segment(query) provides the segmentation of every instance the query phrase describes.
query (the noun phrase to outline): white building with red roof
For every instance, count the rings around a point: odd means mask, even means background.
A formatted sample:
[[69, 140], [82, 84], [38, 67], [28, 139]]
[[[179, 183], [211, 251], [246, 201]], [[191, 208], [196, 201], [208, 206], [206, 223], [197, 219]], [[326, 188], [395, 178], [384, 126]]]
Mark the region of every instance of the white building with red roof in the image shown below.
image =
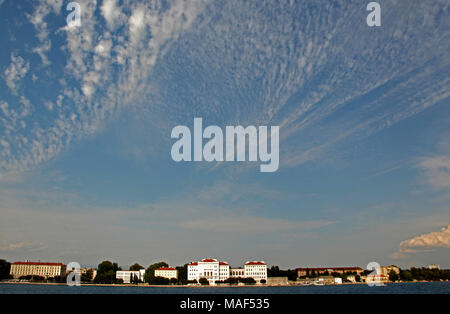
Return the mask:
[[261, 283], [262, 280], [265, 280], [262, 282], [267, 282], [267, 264], [263, 261], [247, 261], [244, 266], [244, 273], [246, 278], [253, 278], [257, 283]]
[[171, 267], [161, 267], [157, 269], [156, 268], [154, 275], [156, 277], [161, 277], [169, 279], [175, 278], [173, 279], [178, 279], [178, 272], [175, 268]]
[[[199, 281], [201, 278], [205, 278], [209, 281], [210, 285], [215, 285], [217, 281], [223, 281], [231, 277], [254, 278], [256, 282], [260, 283], [262, 279], [267, 280], [267, 265], [261, 261], [247, 262], [244, 267], [240, 272], [236, 272], [232, 270], [227, 262], [219, 261], [216, 259], [208, 258], [200, 261], [188, 264], [188, 280], [195, 280]], [[235, 275], [239, 273], [239, 276]]]
[[60, 276], [64, 276], [66, 272], [66, 265], [62, 263], [33, 262], [22, 262], [18, 261], [20, 262], [15, 262], [11, 264], [10, 271], [10, 275], [14, 278], [19, 278], [25, 276], [39, 276], [49, 278]]

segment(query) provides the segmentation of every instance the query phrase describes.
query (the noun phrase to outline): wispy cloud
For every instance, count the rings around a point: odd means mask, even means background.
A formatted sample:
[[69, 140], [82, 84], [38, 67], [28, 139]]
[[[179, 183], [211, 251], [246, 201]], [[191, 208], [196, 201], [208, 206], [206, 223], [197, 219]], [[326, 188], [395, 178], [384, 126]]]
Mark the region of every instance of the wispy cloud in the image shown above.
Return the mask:
[[39, 243], [23, 241], [19, 241], [21, 242], [15, 242], [7, 244], [1, 245], [0, 246], [0, 252], [4, 252], [29, 251], [33, 251], [38, 250], [43, 248], [43, 245]]
[[37, 33], [37, 37], [40, 43], [40, 45], [34, 48], [33, 47], [33, 52], [37, 53], [40, 57], [43, 65], [46, 66], [50, 64], [50, 62], [47, 55], [51, 48], [51, 40], [49, 36], [48, 24], [45, 20], [47, 16], [51, 13], [56, 14], [60, 14], [63, 1], [61, 0], [41, 0], [37, 4], [33, 13], [27, 15], [29, 20], [33, 25]]
[[319, 220], [317, 221], [298, 221], [288, 220], [250, 216], [229, 215], [221, 217], [214, 217], [192, 220], [184, 221], [180, 223], [180, 226], [187, 229], [199, 231], [230, 233], [258, 234], [278, 232], [280, 231], [287, 232], [296, 229], [302, 231], [302, 232], [327, 226], [333, 223], [332, 221]]
[[25, 77], [29, 69], [29, 62], [25, 61], [21, 56], [18, 56], [12, 53], [11, 56], [11, 63], [4, 73], [5, 79], [7, 85], [11, 90], [15, 94], [17, 94], [20, 84], [21, 80]]
[[419, 166], [424, 172], [427, 179], [427, 183], [433, 187], [437, 189], [446, 189], [450, 188], [450, 157], [446, 155], [440, 155], [426, 158], [420, 162]]
[[[50, 160], [66, 149], [70, 144], [80, 139], [97, 133], [110, 118], [123, 108], [135, 105], [136, 99], [145, 95], [148, 90], [148, 79], [157, 60], [166, 52], [169, 45], [190, 28], [205, 2], [200, 0], [193, 1], [175, 0], [165, 5], [155, 2], [142, 1], [134, 4], [128, 2], [104, 1], [99, 8], [98, 1], [88, 0], [79, 0], [82, 11], [82, 26], [58, 29], [48, 21], [49, 14], [61, 14], [62, 0], [41, 0], [35, 4], [34, 12], [27, 15], [34, 27], [40, 44], [35, 50], [40, 55], [45, 66], [50, 64], [47, 55], [51, 46], [51, 37], [56, 32], [66, 37], [66, 45], [59, 47], [65, 54], [66, 65], [62, 77], [58, 80], [52, 79], [52, 84], [59, 84], [58, 93], [51, 98], [42, 100], [51, 115], [38, 111], [31, 121], [22, 116], [15, 107], [8, 106], [7, 101], [1, 101], [4, 117], [0, 116], [4, 128], [10, 131], [0, 133], [0, 139], [5, 151], [0, 162], [0, 171], [4, 174], [16, 171], [24, 171]], [[26, 74], [29, 68], [29, 62], [20, 57], [12, 55], [13, 64], [6, 71], [7, 82], [11, 89], [16, 91], [21, 78]], [[103, 25], [97, 15], [99, 11], [107, 23]], [[110, 33], [113, 25], [119, 27], [114, 34]], [[47, 73], [52, 77], [55, 69], [51, 68]], [[25, 93], [20, 96], [24, 103], [27, 99]], [[33, 108], [37, 106], [28, 101]], [[61, 73], [59, 65], [57, 71]]]

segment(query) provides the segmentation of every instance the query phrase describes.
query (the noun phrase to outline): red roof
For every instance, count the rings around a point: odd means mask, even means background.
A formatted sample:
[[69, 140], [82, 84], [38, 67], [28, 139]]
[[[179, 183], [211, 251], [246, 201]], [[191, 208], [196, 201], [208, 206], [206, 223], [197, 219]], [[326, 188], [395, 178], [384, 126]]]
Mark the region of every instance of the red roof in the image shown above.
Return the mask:
[[217, 262], [217, 260], [213, 259], [204, 259], [200, 262]]
[[298, 268], [295, 270], [300, 271], [305, 271], [309, 270], [314, 271], [318, 271], [335, 270], [344, 271], [349, 270], [347, 271], [354, 270], [363, 270], [362, 268], [358, 267], [323, 267], [319, 268]]
[[157, 269], [155, 270], [177, 270], [175, 268], [171, 267], [161, 267]]
[[36, 262], [19, 262], [21, 261], [12, 263], [14, 265], [37, 265], [54, 266], [65, 266], [65, 264], [61, 263], [54, 263]]
[[219, 265], [230, 265], [228, 263], [224, 262], [219, 262]]
[[262, 261], [253, 261], [249, 262], [246, 262], [245, 265], [266, 265], [266, 263]]

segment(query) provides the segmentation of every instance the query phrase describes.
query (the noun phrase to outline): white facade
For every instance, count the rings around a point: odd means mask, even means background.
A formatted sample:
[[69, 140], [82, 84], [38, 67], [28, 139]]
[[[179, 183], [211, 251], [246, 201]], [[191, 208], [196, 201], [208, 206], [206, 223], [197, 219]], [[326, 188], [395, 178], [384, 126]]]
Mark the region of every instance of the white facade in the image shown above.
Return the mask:
[[249, 261], [251, 262], [246, 262], [244, 266], [245, 277], [247, 278], [251, 278], [255, 279], [256, 282], [259, 283], [263, 280], [267, 281], [267, 265], [265, 262], [261, 261]]
[[434, 264], [430, 264], [429, 266], [428, 264], [428, 269], [436, 269], [440, 270], [440, 265]]
[[244, 268], [231, 268], [230, 271], [230, 277], [237, 278], [244, 278], [245, 276], [245, 272]]
[[244, 268], [230, 268], [229, 264], [225, 262], [220, 262], [216, 259], [204, 259], [198, 262], [194, 262], [188, 265], [188, 280], [200, 280], [200, 278], [205, 278], [209, 281], [210, 285], [214, 285], [218, 281], [223, 281], [231, 277], [236, 277], [247, 278], [251, 277], [255, 279], [255, 281], [259, 283], [263, 280], [267, 280], [267, 267], [266, 263], [260, 261], [248, 262], [244, 265]]
[[116, 279], [122, 279], [124, 283], [131, 283], [131, 280], [132, 276], [136, 278], [141, 281], [144, 281], [144, 277], [145, 271], [146, 270], [142, 269], [138, 271], [117, 271], [116, 274]]
[[23, 276], [40, 276], [48, 278], [59, 276], [64, 276], [66, 272], [66, 265], [61, 263], [52, 263], [30, 262], [15, 262], [11, 264], [10, 271], [10, 275], [14, 278], [19, 278]]
[[227, 262], [220, 262], [216, 259], [204, 259], [198, 262], [194, 262], [188, 265], [188, 280], [195, 280], [199, 281], [201, 278], [205, 278], [209, 281], [210, 285], [214, 285], [216, 281], [221, 280], [226, 280], [229, 276], [229, 270], [230, 268]]
[[157, 277], [161, 277], [169, 279], [175, 278], [176, 280], [178, 277], [178, 272], [175, 268], [169, 267], [162, 267], [160, 268], [155, 270], [154, 276]]

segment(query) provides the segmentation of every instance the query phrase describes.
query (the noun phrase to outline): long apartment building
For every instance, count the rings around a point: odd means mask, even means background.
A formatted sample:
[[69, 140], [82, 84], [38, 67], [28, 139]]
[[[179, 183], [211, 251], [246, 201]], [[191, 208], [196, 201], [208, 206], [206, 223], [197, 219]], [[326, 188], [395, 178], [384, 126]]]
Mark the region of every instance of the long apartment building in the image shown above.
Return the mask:
[[195, 280], [199, 281], [201, 278], [205, 278], [209, 281], [210, 285], [215, 285], [217, 281], [223, 281], [231, 277], [254, 278], [259, 283], [263, 280], [267, 280], [267, 266], [265, 262], [260, 261], [246, 262], [243, 268], [230, 268], [230, 266], [227, 262], [219, 261], [216, 259], [208, 258], [197, 262], [193, 262], [188, 265], [188, 280]]
[[10, 270], [10, 274], [13, 278], [17, 279], [23, 276], [39, 276], [47, 278], [50, 278], [58, 276], [64, 276], [66, 272], [66, 265], [62, 263], [56, 263], [34, 262], [22, 262], [18, 261], [20, 262], [15, 262], [11, 264]]
[[358, 267], [322, 267], [320, 268], [297, 268], [298, 277], [307, 276], [309, 276], [313, 274], [320, 275], [327, 274], [325, 273], [331, 274], [334, 272], [342, 274], [349, 272], [354, 272], [359, 275], [360, 274], [364, 271], [362, 268]]
[[161, 267], [157, 269], [156, 268], [154, 275], [156, 277], [161, 277], [169, 279], [178, 279], [178, 270], [172, 267]]

